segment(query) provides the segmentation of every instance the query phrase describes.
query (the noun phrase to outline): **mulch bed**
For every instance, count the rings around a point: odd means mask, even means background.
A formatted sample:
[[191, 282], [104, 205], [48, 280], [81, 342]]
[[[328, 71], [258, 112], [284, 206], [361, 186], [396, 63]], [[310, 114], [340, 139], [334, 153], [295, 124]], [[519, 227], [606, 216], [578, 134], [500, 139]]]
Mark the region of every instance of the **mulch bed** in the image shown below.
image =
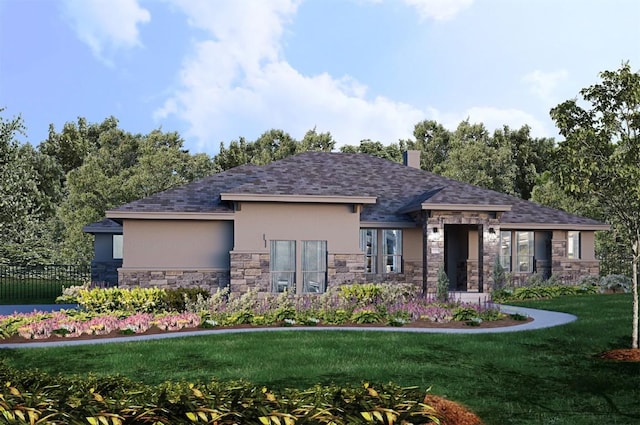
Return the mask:
[[[125, 334], [117, 332], [113, 332], [105, 335], [84, 335], [77, 337], [68, 337], [54, 336], [50, 338], [42, 339], [26, 339], [16, 335], [6, 339], [0, 339], [0, 345], [10, 343], [28, 344], [35, 342], [53, 342], [113, 338], [172, 333], [178, 334], [188, 332], [210, 331], [220, 329], [238, 329], [257, 328], [260, 326], [248, 325], [237, 325], [233, 326], [206, 329], [204, 328], [187, 328], [175, 331], [165, 331], [158, 328], [154, 327], [144, 333], [134, 334]], [[422, 328], [451, 329], [477, 329], [505, 327], [526, 324], [534, 319], [528, 318], [525, 320], [516, 320], [509, 317], [495, 321], [485, 321], [476, 326], [470, 326], [462, 321], [454, 321], [446, 323], [437, 323], [426, 321], [416, 321], [405, 325], [403, 328]], [[371, 327], [385, 327], [384, 325], [376, 324], [357, 324], [349, 323], [342, 325], [322, 325], [317, 327], [333, 328], [356, 327], [364, 328]]]
[[640, 349], [615, 349], [600, 354], [599, 357], [603, 359], [610, 360], [618, 361], [635, 362], [640, 362]]
[[441, 425], [482, 425], [483, 423], [479, 417], [461, 404], [433, 395], [426, 395], [424, 402], [434, 408], [439, 419]]

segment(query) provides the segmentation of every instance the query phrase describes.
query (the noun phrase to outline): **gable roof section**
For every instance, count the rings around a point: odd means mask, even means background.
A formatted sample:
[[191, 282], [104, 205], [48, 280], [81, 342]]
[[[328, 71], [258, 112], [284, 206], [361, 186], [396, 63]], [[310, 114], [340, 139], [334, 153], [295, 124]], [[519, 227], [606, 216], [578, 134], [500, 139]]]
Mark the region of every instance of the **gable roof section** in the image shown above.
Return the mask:
[[408, 212], [424, 209], [480, 210], [503, 212], [501, 223], [515, 227], [526, 224], [581, 227], [606, 230], [607, 225], [598, 221], [573, 215], [501, 193], [464, 183], [428, 172], [365, 154], [306, 152], [277, 161], [264, 166], [244, 165], [129, 203], [107, 213], [109, 218], [124, 218], [141, 213], [154, 214], [233, 214], [233, 207], [229, 201], [240, 200], [253, 200], [290, 202], [294, 199], [305, 202], [350, 202], [362, 204], [361, 222], [414, 224]]

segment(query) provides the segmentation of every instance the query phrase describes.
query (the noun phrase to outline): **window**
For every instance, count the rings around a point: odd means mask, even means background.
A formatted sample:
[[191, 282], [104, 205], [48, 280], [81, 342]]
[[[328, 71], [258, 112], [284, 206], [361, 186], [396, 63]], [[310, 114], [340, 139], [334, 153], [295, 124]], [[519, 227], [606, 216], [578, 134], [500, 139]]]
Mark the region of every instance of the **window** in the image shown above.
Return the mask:
[[382, 231], [383, 249], [383, 265], [384, 263], [386, 273], [401, 273], [402, 269], [402, 231], [397, 229], [390, 230], [386, 229]]
[[567, 248], [567, 258], [572, 259], [580, 259], [580, 231], [569, 231], [567, 235], [568, 239]]
[[534, 248], [534, 233], [530, 231], [518, 231], [516, 234], [516, 242], [517, 272], [526, 273], [533, 273]]
[[504, 270], [510, 272], [511, 270], [512, 239], [511, 231], [501, 231], [500, 234], [500, 264]]
[[360, 229], [360, 246], [361, 250], [365, 253], [365, 273], [377, 273], [377, 229]]
[[[380, 232], [376, 229], [360, 229], [360, 248], [365, 254], [365, 273], [378, 273], [378, 266], [382, 265], [382, 273], [402, 273], [402, 230], [398, 229], [385, 229]], [[382, 252], [379, 251], [378, 247], [381, 243], [382, 248]]]
[[115, 259], [123, 259], [123, 235], [119, 234], [114, 234], [112, 238], [112, 258]]
[[272, 283], [272, 292], [282, 292], [287, 291], [295, 293], [296, 247], [295, 241], [281, 240], [275, 240], [270, 242], [270, 267]]
[[325, 291], [327, 267], [327, 241], [302, 241], [302, 276], [303, 286], [302, 291], [305, 293], [320, 293]]

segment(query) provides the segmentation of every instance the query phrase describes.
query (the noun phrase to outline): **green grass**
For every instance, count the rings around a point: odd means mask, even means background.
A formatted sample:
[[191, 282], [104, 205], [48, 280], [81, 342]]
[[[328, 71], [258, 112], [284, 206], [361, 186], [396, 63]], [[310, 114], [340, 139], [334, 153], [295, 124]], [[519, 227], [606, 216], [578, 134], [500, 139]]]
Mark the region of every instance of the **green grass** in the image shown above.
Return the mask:
[[25, 369], [37, 368], [52, 373], [75, 374], [120, 374], [151, 384], [169, 380], [245, 379], [257, 384], [277, 388], [289, 387], [306, 388], [318, 383], [356, 384], [366, 380], [373, 382], [392, 382], [408, 386], [432, 387], [432, 392], [465, 403], [481, 416], [488, 425], [566, 424], [575, 425], [600, 424], [640, 424], [640, 364], [602, 361], [596, 355], [611, 348], [627, 348], [630, 344], [631, 320], [631, 298], [628, 294], [561, 297], [553, 300], [520, 303], [520, 305], [573, 313], [579, 317], [579, 321], [563, 326], [544, 330], [499, 334], [457, 335], [369, 332], [312, 332], [288, 331], [204, 336], [133, 343], [35, 349], [0, 350], [0, 357], [14, 367]]

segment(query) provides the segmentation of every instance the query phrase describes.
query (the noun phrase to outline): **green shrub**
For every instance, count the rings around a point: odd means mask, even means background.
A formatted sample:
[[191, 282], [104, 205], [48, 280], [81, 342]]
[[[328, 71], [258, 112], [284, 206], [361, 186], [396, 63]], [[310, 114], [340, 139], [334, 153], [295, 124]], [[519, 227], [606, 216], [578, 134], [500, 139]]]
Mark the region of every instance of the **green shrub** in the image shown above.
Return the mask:
[[364, 305], [376, 303], [376, 300], [380, 298], [382, 293], [382, 286], [378, 284], [369, 283], [371, 284], [362, 284], [342, 285], [338, 287], [338, 296], [344, 300], [357, 303], [355, 305]]
[[600, 287], [603, 291], [622, 292], [629, 293], [632, 285], [632, 281], [630, 277], [622, 275], [607, 275], [601, 279], [600, 283]]
[[458, 306], [452, 311], [453, 320], [458, 321], [467, 321], [479, 317], [478, 311], [471, 307]]
[[166, 309], [165, 300], [166, 292], [162, 289], [153, 287], [149, 288], [138, 288], [129, 289], [112, 288], [100, 289], [82, 289], [78, 291], [78, 304], [86, 311], [97, 313], [102, 313], [111, 312], [117, 310], [133, 313], [141, 312], [146, 313], [160, 312]]
[[444, 303], [448, 302], [449, 294], [449, 287], [450, 283], [449, 279], [442, 266], [438, 269], [437, 280], [436, 295], [436, 299], [440, 302]]
[[35, 371], [15, 371], [0, 362], [0, 374], [3, 384], [0, 388], [0, 414], [6, 423], [44, 423], [55, 424], [80, 423], [117, 425], [126, 423], [187, 424], [192, 423], [301, 424], [332, 423], [336, 425], [376, 423], [438, 423], [434, 408], [423, 403], [426, 392], [415, 387], [403, 388], [392, 383], [376, 385], [367, 383], [357, 386], [317, 385], [305, 390], [289, 389], [277, 392], [242, 381], [212, 381], [208, 383], [168, 382], [155, 386], [146, 386], [121, 377], [68, 377], [49, 375]]
[[199, 295], [203, 299], [210, 297], [210, 293], [207, 289], [201, 288], [172, 288], [165, 290], [164, 301], [167, 309], [171, 311], [181, 312], [186, 311], [186, 305], [189, 303], [196, 303]]
[[507, 282], [505, 269], [501, 265], [499, 258], [496, 258], [494, 263], [492, 272], [493, 282], [493, 290], [498, 291], [504, 288]]
[[350, 320], [355, 323], [360, 324], [367, 324], [378, 323], [382, 320], [381, 316], [375, 308], [362, 308], [354, 310], [351, 316]]

